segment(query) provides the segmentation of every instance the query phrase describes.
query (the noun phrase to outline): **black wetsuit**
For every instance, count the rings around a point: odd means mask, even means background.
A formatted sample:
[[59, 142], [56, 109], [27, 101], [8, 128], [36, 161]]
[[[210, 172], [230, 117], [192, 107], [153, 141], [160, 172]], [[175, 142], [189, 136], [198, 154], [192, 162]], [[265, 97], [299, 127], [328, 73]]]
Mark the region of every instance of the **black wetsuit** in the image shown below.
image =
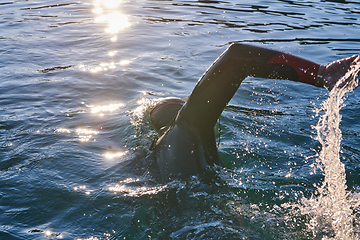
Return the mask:
[[162, 178], [166, 181], [174, 177], [180, 177], [184, 178], [201, 173], [207, 166], [216, 164], [221, 165], [217, 149], [215, 138], [214, 127], [219, 117], [226, 105], [231, 99], [236, 92], [242, 82], [246, 77], [250, 76], [274, 79], [286, 79], [306, 83], [317, 86], [319, 85], [317, 74], [321, 65], [312, 62], [289, 54], [259, 47], [242, 44], [232, 44], [212, 65], [199, 80], [196, 86], [186, 102], [181, 108], [178, 102], [176, 112], [180, 110], [175, 120], [168, 126], [163, 129], [162, 135], [157, 142], [155, 147], [156, 155], [156, 160], [158, 164]]

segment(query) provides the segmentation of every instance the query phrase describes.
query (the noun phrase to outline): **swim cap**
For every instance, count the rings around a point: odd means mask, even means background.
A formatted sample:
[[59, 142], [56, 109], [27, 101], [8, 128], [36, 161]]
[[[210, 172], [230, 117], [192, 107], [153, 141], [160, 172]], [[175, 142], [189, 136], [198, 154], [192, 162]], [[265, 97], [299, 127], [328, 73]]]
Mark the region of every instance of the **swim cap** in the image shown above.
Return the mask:
[[150, 115], [150, 120], [152, 124], [158, 131], [162, 129], [162, 128], [170, 125], [175, 119], [176, 118], [179, 111], [182, 107], [185, 102], [182, 99], [178, 98], [167, 98], [162, 100], [151, 110]]

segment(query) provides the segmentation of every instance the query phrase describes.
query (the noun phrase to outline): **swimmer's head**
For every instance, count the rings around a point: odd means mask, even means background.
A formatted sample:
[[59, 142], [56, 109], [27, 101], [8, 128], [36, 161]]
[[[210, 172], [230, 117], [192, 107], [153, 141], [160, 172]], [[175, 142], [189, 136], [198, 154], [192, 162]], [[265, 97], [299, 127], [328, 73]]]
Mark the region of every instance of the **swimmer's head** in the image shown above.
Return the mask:
[[171, 124], [175, 119], [176, 118], [179, 111], [185, 103], [182, 99], [178, 98], [165, 98], [156, 104], [156, 105], [150, 112], [150, 121], [157, 131], [160, 131]]

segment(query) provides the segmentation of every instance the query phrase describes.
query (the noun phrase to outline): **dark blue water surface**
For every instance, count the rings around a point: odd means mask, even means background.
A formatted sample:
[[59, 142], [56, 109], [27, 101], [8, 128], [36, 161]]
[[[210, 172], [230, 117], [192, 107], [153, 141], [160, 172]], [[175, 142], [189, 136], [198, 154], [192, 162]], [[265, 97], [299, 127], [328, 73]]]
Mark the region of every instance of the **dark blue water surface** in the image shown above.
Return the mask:
[[[0, 239], [280, 239], [318, 239], [335, 236], [332, 232], [313, 231], [307, 226], [312, 216], [301, 213], [300, 198], [310, 198], [324, 178], [321, 170], [314, 172], [313, 167], [321, 147], [312, 126], [318, 121], [315, 111], [328, 95], [326, 90], [294, 82], [249, 78], [244, 81], [220, 119], [221, 128], [219, 152], [225, 167], [218, 170], [222, 180], [227, 184], [205, 183], [195, 177], [189, 181], [174, 181], [164, 185], [138, 169], [139, 164], [150, 156], [149, 148], [156, 134], [143, 116], [145, 105], [161, 97], [173, 96], [186, 97], [192, 90], [198, 79], [214, 60], [233, 42], [243, 42], [289, 52], [322, 64], [360, 52], [360, 5], [358, 1], [324, 0], [213, 1], [93, 0], [1, 0], [0, 8]], [[360, 94], [358, 89], [348, 95], [342, 113], [341, 129], [343, 134], [341, 157], [346, 169], [348, 192], [360, 193], [360, 125], [359, 120]], [[359, 232], [360, 208], [353, 204], [353, 232], [356, 239]]]

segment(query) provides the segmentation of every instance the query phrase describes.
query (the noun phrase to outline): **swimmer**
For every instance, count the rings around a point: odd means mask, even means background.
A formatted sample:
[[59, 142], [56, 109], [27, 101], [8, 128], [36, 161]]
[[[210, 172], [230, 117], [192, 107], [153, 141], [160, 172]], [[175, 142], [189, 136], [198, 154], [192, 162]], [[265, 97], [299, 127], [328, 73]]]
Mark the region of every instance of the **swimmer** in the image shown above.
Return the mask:
[[237, 90], [244, 79], [249, 76], [271, 79], [285, 79], [309, 84], [331, 90], [342, 76], [349, 70], [351, 66], [360, 62], [360, 56], [356, 55], [335, 61], [327, 65], [321, 65], [287, 53], [244, 44], [232, 44], [210, 67], [198, 81], [193, 91], [186, 101], [179, 98], [167, 98], [159, 102], [150, 112], [150, 121], [161, 136], [156, 142], [155, 151], [156, 160], [162, 179], [166, 181], [179, 177], [185, 179], [191, 176], [201, 174], [207, 167], [222, 164], [218, 154], [214, 128], [222, 112]]

